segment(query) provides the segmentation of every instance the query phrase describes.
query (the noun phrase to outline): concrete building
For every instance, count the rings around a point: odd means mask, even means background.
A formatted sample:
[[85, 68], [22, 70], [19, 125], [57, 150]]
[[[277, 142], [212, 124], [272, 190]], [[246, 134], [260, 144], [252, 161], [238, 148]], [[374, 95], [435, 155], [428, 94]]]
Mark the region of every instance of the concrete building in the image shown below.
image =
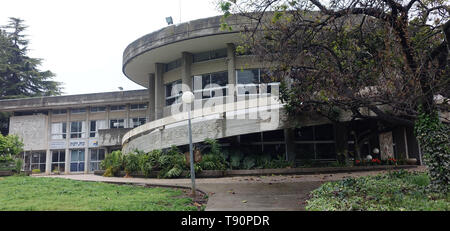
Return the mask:
[[131, 91], [48, 97], [5, 100], [1, 101], [0, 110], [14, 113], [10, 120], [10, 134], [17, 134], [24, 142], [24, 151], [23, 156], [25, 161], [24, 170], [39, 169], [43, 172], [49, 173], [55, 170], [67, 173], [91, 172], [99, 168], [99, 162], [104, 159], [105, 154], [112, 151], [121, 149], [121, 137], [128, 131], [147, 122], [149, 113], [148, 102], [148, 93], [144, 90]]
[[[148, 89], [146, 90], [8, 100], [0, 101], [0, 111], [14, 112], [10, 122], [10, 132], [23, 138], [25, 145], [24, 159], [26, 170], [38, 168], [48, 173], [57, 168], [66, 173], [81, 172], [87, 173], [96, 169], [106, 153], [119, 149], [126, 153], [137, 149], [145, 151], [168, 148], [174, 144], [185, 150], [188, 144], [187, 111], [192, 109], [193, 143], [201, 143], [207, 138], [217, 139], [224, 147], [248, 154], [269, 154], [273, 156], [280, 156], [298, 163], [308, 160], [333, 161], [342, 153], [354, 152], [355, 140], [350, 131], [360, 134], [369, 130], [378, 134], [360, 142], [362, 156], [373, 154], [373, 149], [381, 149], [380, 157], [419, 158], [419, 148], [410, 128], [398, 126], [388, 131], [378, 132], [378, 121], [355, 121], [350, 123], [347, 115], [341, 115], [341, 123], [334, 123], [314, 113], [305, 114], [294, 121], [288, 120], [278, 96], [278, 84], [267, 78], [269, 64], [259, 62], [253, 55], [236, 55], [235, 45], [240, 39], [240, 30], [253, 22], [237, 16], [229, 17], [228, 22], [232, 27], [233, 31], [221, 31], [220, 16], [170, 26], [137, 39], [126, 48], [123, 55], [123, 73], [131, 80]], [[190, 109], [181, 103], [182, 92], [187, 90], [194, 91], [195, 100]]]

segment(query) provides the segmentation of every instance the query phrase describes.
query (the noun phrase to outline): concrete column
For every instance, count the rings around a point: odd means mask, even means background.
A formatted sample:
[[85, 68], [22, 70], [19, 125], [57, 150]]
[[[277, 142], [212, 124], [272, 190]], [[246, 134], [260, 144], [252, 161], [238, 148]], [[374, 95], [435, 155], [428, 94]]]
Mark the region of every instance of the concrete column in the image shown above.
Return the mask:
[[[232, 43], [227, 43], [227, 53], [228, 73], [228, 84], [234, 85], [235, 87], [236, 83], [236, 62], [235, 49], [235, 45]], [[234, 102], [236, 101], [237, 93], [237, 89], [235, 88], [233, 89], [228, 89], [228, 96], [232, 96]]]
[[163, 79], [163, 70], [164, 64], [160, 63], [156, 63], [155, 66], [155, 116], [155, 120], [163, 118], [163, 111], [165, 104], [165, 89]]
[[46, 159], [46, 174], [51, 174], [51, 170], [52, 156], [50, 149], [49, 143], [51, 140], [51, 132], [52, 110], [50, 110], [48, 111], [47, 130], [47, 140], [46, 144], [47, 148]]
[[153, 73], [149, 74], [149, 84], [148, 86], [149, 94], [148, 115], [148, 122], [155, 120], [155, 75], [156, 74]]
[[338, 160], [343, 161], [347, 158], [349, 157], [348, 154], [348, 136], [347, 123], [341, 123], [339, 122], [334, 124], [334, 130], [336, 146], [336, 152]]
[[291, 161], [295, 161], [296, 155], [295, 150], [294, 135], [295, 129], [293, 128], [285, 128], [284, 131], [285, 142], [286, 148], [286, 160]]
[[51, 169], [52, 155], [51, 151], [48, 149], [47, 148], [46, 155], [46, 168], [45, 173], [47, 174], [51, 174]]
[[90, 137], [89, 133], [90, 129], [90, 125], [89, 120], [90, 120], [89, 115], [89, 108], [87, 108], [86, 113], [86, 125], [85, 132], [86, 130], [85, 137], [86, 144], [85, 151], [85, 164], [84, 173], [87, 174], [89, 173], [89, 156], [90, 158], [89, 151], [89, 137]]
[[70, 172], [70, 152], [69, 148], [70, 138], [70, 109], [67, 109], [66, 126], [66, 141], [65, 158], [65, 174], [69, 174]]
[[192, 85], [191, 67], [193, 60], [193, 55], [190, 53], [186, 52], [182, 52], [181, 67], [181, 77], [183, 86], [182, 91], [191, 91]]

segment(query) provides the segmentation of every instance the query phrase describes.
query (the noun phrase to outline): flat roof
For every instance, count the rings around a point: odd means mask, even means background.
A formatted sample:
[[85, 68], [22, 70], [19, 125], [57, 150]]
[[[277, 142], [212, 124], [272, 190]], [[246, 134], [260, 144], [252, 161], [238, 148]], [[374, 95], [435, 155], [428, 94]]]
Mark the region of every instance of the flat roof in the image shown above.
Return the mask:
[[149, 98], [148, 89], [142, 90], [120, 91], [113, 92], [95, 93], [88, 94], [70, 95], [57, 96], [35, 97], [14, 99], [0, 100], [0, 111], [5, 112], [36, 110], [48, 109], [69, 108], [77, 108], [85, 106], [96, 106], [114, 104], [123, 104], [136, 102], [136, 103], [148, 101]]

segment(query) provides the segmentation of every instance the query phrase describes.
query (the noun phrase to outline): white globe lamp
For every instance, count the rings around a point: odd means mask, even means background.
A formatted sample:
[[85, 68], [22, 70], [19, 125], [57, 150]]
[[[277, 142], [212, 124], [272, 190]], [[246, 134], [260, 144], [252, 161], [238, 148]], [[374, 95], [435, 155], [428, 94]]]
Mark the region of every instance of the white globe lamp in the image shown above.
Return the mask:
[[194, 100], [194, 94], [192, 92], [188, 91], [187, 91], [183, 93], [182, 97], [182, 101], [186, 104], [191, 104]]

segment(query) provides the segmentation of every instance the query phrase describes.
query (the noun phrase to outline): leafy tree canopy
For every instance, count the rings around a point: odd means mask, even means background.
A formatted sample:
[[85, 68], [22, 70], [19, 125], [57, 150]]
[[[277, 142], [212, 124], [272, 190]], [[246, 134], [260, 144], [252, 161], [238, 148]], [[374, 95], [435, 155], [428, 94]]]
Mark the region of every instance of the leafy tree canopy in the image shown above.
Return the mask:
[[[307, 111], [319, 112], [331, 119], [336, 119], [341, 112], [350, 112], [353, 118], [375, 119], [412, 126], [419, 115], [418, 106], [423, 104], [425, 111], [440, 110], [449, 112], [449, 104], [447, 99], [450, 95], [449, 61], [450, 35], [449, 9], [448, 2], [441, 0], [340, 0], [324, 1], [317, 0], [222, 0], [219, 5], [224, 13], [224, 19], [237, 13], [253, 22], [244, 27], [243, 41], [237, 48], [237, 52], [251, 52], [263, 61], [277, 64], [272, 67], [273, 78], [282, 82], [281, 96], [289, 113], [294, 115]], [[229, 28], [225, 19], [223, 28]]]

